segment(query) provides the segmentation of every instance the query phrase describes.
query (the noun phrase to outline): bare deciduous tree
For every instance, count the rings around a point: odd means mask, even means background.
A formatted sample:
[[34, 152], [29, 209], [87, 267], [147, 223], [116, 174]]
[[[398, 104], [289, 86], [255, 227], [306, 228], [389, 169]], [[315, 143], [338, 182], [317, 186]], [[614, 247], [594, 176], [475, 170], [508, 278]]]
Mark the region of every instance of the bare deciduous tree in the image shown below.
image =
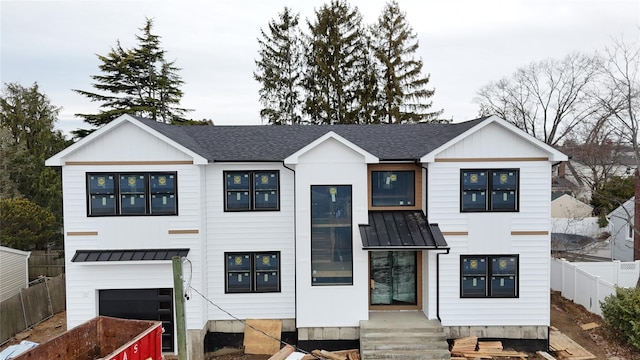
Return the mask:
[[[612, 46], [605, 49], [602, 55], [604, 61], [601, 74], [601, 84], [598, 88], [597, 95], [599, 106], [610, 114], [609, 121], [614, 130], [632, 147], [637, 169], [640, 168], [640, 148], [638, 139], [640, 128], [638, 113], [640, 109], [640, 43], [627, 43], [620, 39], [615, 39]], [[640, 175], [636, 169], [635, 206], [634, 229], [640, 229]], [[639, 231], [634, 231], [634, 260], [640, 260], [640, 236]]]
[[519, 128], [552, 146], [559, 145], [580, 124], [594, 120], [594, 116], [599, 111], [591, 96], [591, 88], [595, 83], [600, 64], [598, 57], [575, 53], [560, 60], [548, 59], [519, 69], [509, 77], [490, 83], [479, 90], [476, 102], [480, 103], [480, 116], [495, 114], [514, 124]]

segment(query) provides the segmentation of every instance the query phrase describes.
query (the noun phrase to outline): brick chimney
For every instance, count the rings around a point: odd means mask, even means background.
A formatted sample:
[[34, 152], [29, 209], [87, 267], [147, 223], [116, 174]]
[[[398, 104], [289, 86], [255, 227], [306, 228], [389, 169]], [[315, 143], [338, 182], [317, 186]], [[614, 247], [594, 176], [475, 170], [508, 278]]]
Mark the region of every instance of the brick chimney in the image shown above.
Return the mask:
[[565, 178], [566, 172], [566, 162], [561, 162], [558, 166], [558, 177], [561, 178]]

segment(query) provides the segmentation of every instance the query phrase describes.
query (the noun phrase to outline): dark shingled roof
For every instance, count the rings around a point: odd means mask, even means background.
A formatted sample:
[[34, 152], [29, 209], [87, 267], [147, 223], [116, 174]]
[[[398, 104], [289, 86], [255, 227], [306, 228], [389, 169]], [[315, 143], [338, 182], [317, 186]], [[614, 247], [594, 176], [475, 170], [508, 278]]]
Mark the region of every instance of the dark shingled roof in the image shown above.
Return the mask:
[[359, 225], [363, 248], [366, 250], [396, 250], [419, 249], [447, 249], [448, 246], [437, 224], [429, 224], [425, 215], [419, 210], [400, 210], [398, 211], [369, 211], [368, 220], [368, 225]]
[[209, 160], [222, 162], [237, 161], [281, 161], [328, 132], [333, 131], [381, 160], [416, 160], [486, 119], [482, 118], [454, 124], [421, 123], [415, 124], [378, 124], [356, 125], [293, 125], [227, 126], [205, 125], [200, 126], [170, 125], [141, 118], [137, 118], [146, 125]]

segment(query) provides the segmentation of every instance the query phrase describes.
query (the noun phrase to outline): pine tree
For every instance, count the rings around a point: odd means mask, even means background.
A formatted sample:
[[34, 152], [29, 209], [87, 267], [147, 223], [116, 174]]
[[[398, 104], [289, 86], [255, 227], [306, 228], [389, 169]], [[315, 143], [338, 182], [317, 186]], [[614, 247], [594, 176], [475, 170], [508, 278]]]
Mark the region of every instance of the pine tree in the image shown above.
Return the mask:
[[324, 124], [337, 124], [360, 123], [363, 105], [360, 100], [362, 95], [359, 90], [365, 87], [362, 69], [366, 67], [366, 41], [362, 24], [362, 17], [357, 8], [351, 8], [344, 0], [334, 0], [328, 5], [324, 5], [315, 12], [316, 18], [313, 23], [308, 22], [310, 32], [306, 57], [307, 69], [303, 85], [306, 95], [304, 112], [309, 116], [311, 123]]
[[263, 85], [259, 91], [260, 100], [264, 107], [260, 112], [261, 118], [271, 124], [277, 125], [286, 124], [298, 124], [302, 122], [301, 113], [302, 102], [300, 93], [301, 89], [303, 52], [302, 43], [302, 35], [299, 29], [299, 14], [293, 14], [289, 8], [285, 7], [283, 12], [279, 14], [278, 19], [270, 21], [268, 25], [268, 31], [261, 29], [261, 37], [258, 41], [260, 48], [259, 52], [260, 60], [255, 61], [257, 69], [253, 74], [255, 79]]
[[44, 161], [51, 156], [68, 146], [71, 142], [65, 139], [61, 131], [53, 129], [60, 109], [52, 105], [48, 97], [40, 91], [38, 84], [34, 83], [31, 87], [24, 87], [16, 83], [9, 83], [4, 86], [0, 100], [0, 198], [13, 198], [22, 196], [47, 209], [55, 214], [60, 223], [62, 218], [62, 189], [60, 173], [52, 168], [45, 166]]
[[[165, 60], [165, 51], [161, 47], [160, 36], [152, 34], [153, 19], [146, 19], [145, 27], [141, 28], [142, 34], [136, 36], [138, 45], [131, 49], [124, 49], [118, 41], [116, 46], [106, 55], [97, 55], [101, 62], [99, 66], [102, 74], [90, 77], [97, 82], [91, 85], [99, 92], [94, 92], [74, 89], [74, 91], [96, 102], [101, 102], [100, 111], [96, 114], [76, 114], [89, 124], [97, 127], [106, 124], [123, 114], [130, 114], [149, 118], [167, 123], [184, 121], [183, 115], [189, 110], [178, 107], [183, 94], [179, 87], [184, 83], [178, 73], [179, 69], [173, 63]], [[78, 136], [84, 136], [93, 130], [86, 131], [79, 129], [73, 132]]]
[[399, 123], [429, 121], [434, 121], [442, 112], [428, 112], [432, 105], [428, 99], [434, 95], [434, 90], [426, 88], [429, 82], [429, 75], [423, 76], [422, 71], [423, 61], [414, 57], [418, 47], [417, 36], [407, 22], [405, 13], [401, 11], [397, 2], [393, 0], [385, 5], [385, 7], [377, 22], [372, 28], [374, 39], [373, 48], [381, 69], [382, 80], [381, 93], [383, 115], [387, 123]]

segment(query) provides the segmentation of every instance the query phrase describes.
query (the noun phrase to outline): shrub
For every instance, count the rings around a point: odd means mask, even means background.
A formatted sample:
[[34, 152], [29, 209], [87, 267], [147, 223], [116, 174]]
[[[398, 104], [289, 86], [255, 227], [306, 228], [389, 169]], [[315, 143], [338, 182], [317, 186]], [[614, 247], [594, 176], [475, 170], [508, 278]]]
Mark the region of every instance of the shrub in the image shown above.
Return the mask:
[[602, 312], [605, 323], [621, 337], [640, 350], [640, 288], [617, 288], [616, 293], [606, 297], [603, 301], [600, 302]]

